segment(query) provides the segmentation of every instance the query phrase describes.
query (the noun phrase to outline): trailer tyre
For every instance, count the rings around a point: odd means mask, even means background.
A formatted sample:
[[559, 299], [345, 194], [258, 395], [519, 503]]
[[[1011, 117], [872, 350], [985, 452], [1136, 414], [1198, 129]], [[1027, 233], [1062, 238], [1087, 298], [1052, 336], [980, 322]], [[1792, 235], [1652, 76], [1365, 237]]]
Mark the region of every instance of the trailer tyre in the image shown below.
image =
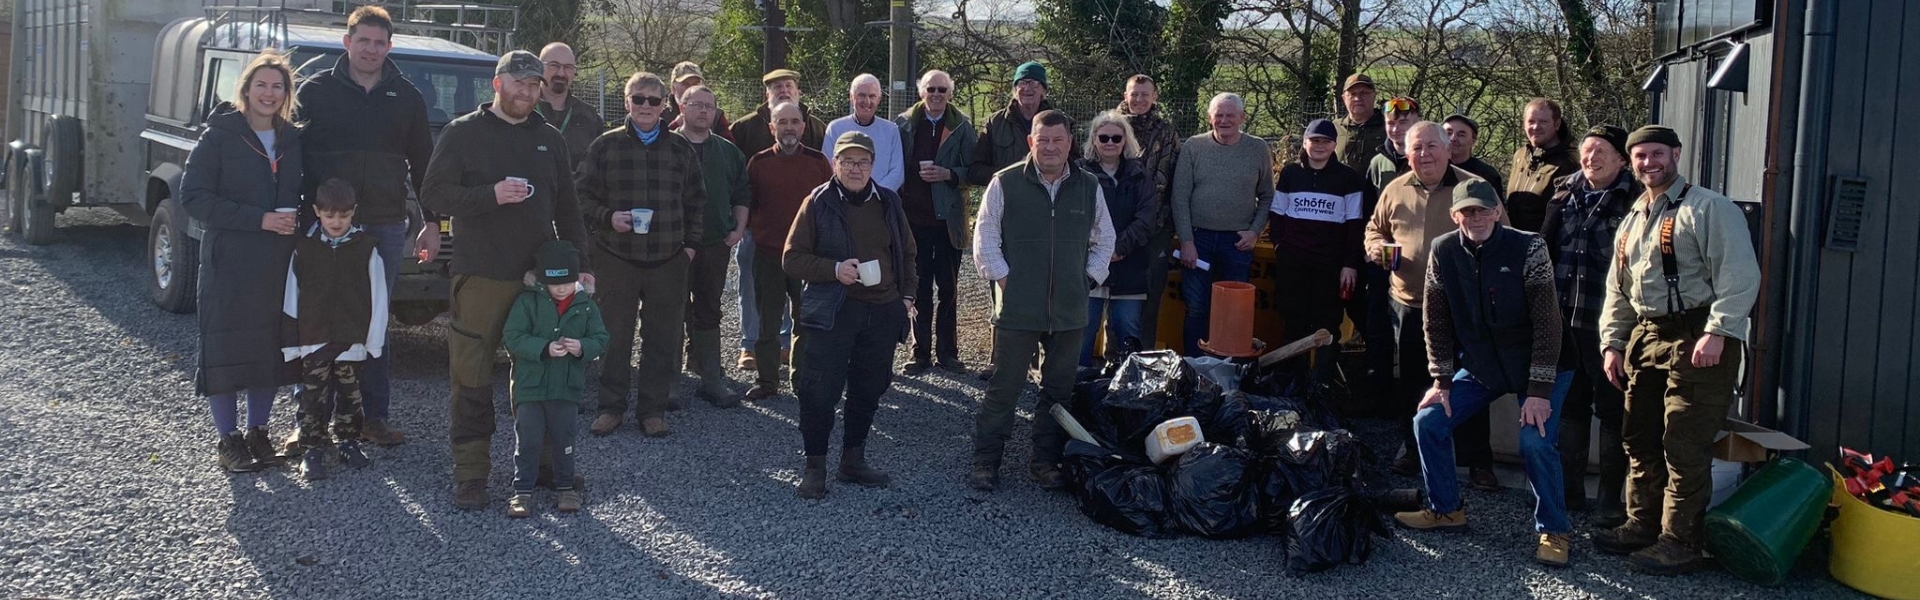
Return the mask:
[[161, 309], [178, 314], [186, 314], [195, 311], [199, 260], [198, 242], [187, 235], [188, 220], [174, 199], [169, 198], [162, 201], [151, 219], [147, 248], [150, 299]]
[[43, 160], [45, 194], [43, 200], [48, 206], [58, 209], [73, 205], [73, 195], [79, 191], [83, 145], [80, 123], [76, 118], [65, 115], [49, 116], [45, 153]]
[[54, 211], [40, 192], [41, 186], [36, 185], [43, 156], [40, 149], [28, 149], [22, 167], [18, 173], [21, 177], [15, 206], [20, 215], [21, 225], [17, 230], [27, 244], [36, 246], [51, 244], [55, 238]]

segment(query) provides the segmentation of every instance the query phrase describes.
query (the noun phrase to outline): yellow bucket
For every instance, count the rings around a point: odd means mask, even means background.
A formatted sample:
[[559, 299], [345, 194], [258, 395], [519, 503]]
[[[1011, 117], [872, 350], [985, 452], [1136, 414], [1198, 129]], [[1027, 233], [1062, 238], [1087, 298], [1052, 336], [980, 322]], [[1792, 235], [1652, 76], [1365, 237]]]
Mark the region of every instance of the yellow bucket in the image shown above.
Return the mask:
[[1833, 503], [1839, 506], [1838, 516], [1831, 524], [1832, 547], [1828, 572], [1837, 580], [1861, 592], [1894, 600], [1920, 600], [1920, 520], [1875, 507], [1847, 493], [1839, 475], [1834, 473]]

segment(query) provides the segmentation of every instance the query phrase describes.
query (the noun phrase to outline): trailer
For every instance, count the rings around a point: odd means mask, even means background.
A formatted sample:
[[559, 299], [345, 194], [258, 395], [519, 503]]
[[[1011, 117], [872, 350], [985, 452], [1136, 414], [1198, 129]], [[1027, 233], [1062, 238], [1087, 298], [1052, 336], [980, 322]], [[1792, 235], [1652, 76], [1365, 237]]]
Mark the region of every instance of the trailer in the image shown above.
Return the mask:
[[[7, 112], [8, 148], [0, 175], [6, 183], [9, 227], [31, 245], [56, 243], [55, 214], [73, 207], [106, 207], [147, 228], [147, 288], [154, 304], [167, 311], [184, 313], [194, 311], [202, 227], [181, 210], [176, 199], [187, 158], [203, 130], [208, 111], [231, 96], [243, 65], [264, 49], [288, 51], [302, 78], [331, 67], [344, 52], [345, 17], [356, 5], [336, 0], [16, 0], [9, 82], [20, 93]], [[509, 49], [519, 13], [514, 8], [471, 5], [412, 4], [388, 3], [396, 27], [390, 57], [422, 92], [435, 135], [450, 119], [492, 99], [491, 79], [498, 54]], [[402, 323], [419, 324], [445, 311], [452, 240], [443, 233], [440, 257], [429, 266], [403, 259], [391, 312]], [[414, 231], [424, 225], [415, 210]]]

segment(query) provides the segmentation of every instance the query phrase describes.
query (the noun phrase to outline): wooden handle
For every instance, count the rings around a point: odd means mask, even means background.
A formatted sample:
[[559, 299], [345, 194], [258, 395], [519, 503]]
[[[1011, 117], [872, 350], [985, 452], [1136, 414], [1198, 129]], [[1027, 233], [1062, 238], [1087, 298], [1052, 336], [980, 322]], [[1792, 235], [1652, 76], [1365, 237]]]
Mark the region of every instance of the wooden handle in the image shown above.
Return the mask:
[[1314, 349], [1329, 345], [1333, 342], [1333, 336], [1324, 328], [1306, 337], [1295, 341], [1263, 355], [1258, 360], [1259, 368], [1265, 368], [1277, 363], [1306, 353]]

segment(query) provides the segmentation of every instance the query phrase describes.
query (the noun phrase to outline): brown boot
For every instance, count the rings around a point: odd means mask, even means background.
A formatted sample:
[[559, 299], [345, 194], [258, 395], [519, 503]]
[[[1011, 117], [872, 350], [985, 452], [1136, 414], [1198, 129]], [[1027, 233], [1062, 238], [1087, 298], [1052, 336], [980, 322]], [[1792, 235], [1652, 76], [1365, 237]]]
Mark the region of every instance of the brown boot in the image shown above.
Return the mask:
[[671, 434], [671, 430], [662, 417], [649, 417], [642, 420], [641, 426], [643, 433], [646, 437], [655, 438], [664, 437]]
[[1535, 556], [1535, 561], [1546, 565], [1563, 567], [1568, 565], [1570, 561], [1570, 536], [1563, 534], [1540, 534]]
[[1418, 511], [1395, 513], [1394, 518], [1397, 523], [1404, 527], [1419, 530], [1463, 530], [1467, 524], [1467, 517], [1462, 509], [1446, 514], [1437, 513], [1430, 509], [1423, 509]]
[[819, 499], [824, 498], [826, 491], [826, 460], [824, 456], [807, 456], [802, 479], [796, 491], [797, 496], [804, 499]]
[[1655, 575], [1679, 575], [1699, 570], [1704, 565], [1704, 558], [1699, 549], [1662, 535], [1655, 544], [1633, 553], [1629, 558], [1629, 565], [1636, 570]]
[[1644, 527], [1632, 521], [1628, 522], [1617, 527], [1595, 533], [1593, 539], [1595, 547], [1603, 552], [1618, 555], [1628, 555], [1649, 547], [1660, 541], [1658, 532], [1649, 527]]
[[454, 487], [453, 505], [460, 510], [482, 510], [486, 508], [490, 500], [487, 488], [487, 482], [483, 479], [477, 479], [457, 482]]
[[608, 413], [602, 413], [590, 424], [590, 432], [597, 436], [604, 436], [609, 434], [620, 426], [624, 420], [622, 414]]
[[387, 420], [370, 420], [366, 421], [362, 432], [361, 439], [379, 446], [388, 447], [400, 445], [406, 440], [403, 433], [391, 427]]
[[741, 350], [736, 363], [737, 368], [743, 371], [752, 372], [757, 370], [757, 361], [752, 350]]
[[756, 383], [743, 395], [741, 399], [747, 402], [757, 402], [773, 398], [778, 395], [778, 384], [769, 385], [761, 383]]
[[865, 459], [864, 447], [850, 447], [844, 449], [838, 468], [838, 481], [845, 483], [853, 483], [867, 487], [881, 488], [888, 487], [891, 478], [885, 473], [870, 466]]

